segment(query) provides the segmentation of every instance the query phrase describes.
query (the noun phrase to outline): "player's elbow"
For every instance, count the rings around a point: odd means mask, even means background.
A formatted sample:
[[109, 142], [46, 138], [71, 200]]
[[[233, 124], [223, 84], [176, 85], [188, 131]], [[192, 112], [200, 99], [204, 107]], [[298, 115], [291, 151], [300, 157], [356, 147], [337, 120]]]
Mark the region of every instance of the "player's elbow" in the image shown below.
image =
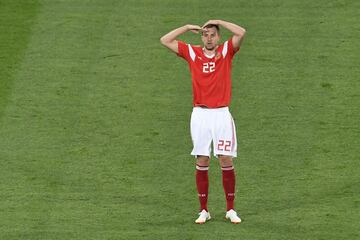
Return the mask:
[[247, 31], [243, 28], [241, 28], [241, 30], [240, 28], [236, 34], [237, 35], [241, 38], [245, 36], [246, 32]]
[[171, 49], [174, 44], [174, 40], [171, 40], [169, 39], [165, 36], [164, 36], [160, 38], [160, 43], [164, 46]]
[[244, 37], [242, 36], [245, 36], [246, 32], [246, 29], [242, 28], [241, 27], [240, 36]]
[[167, 41], [165, 37], [166, 36], [164, 36], [160, 38], [160, 43], [165, 46], [166, 46]]

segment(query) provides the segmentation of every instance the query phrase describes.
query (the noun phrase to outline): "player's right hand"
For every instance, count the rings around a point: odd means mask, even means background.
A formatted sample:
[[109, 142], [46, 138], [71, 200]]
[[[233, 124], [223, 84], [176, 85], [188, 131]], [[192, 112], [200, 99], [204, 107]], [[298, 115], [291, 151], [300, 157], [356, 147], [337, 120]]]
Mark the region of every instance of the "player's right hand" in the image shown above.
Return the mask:
[[196, 25], [189, 25], [191, 24], [187, 25], [188, 30], [189, 30], [194, 33], [197, 34], [202, 31], [202, 28], [200, 26]]

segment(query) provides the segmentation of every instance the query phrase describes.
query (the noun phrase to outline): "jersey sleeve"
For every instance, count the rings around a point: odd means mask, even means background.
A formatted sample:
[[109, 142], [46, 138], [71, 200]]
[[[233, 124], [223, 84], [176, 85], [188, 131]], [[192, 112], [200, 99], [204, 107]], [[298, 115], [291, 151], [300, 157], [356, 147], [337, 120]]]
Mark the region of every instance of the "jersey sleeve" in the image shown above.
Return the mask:
[[238, 52], [240, 48], [238, 47], [239, 48], [234, 48], [233, 45], [232, 38], [231, 36], [228, 40], [228, 50], [231, 57], [232, 57]]
[[190, 57], [189, 55], [189, 51], [188, 46], [187, 44], [181, 41], [178, 41], [178, 51], [177, 56], [181, 57], [188, 61]]

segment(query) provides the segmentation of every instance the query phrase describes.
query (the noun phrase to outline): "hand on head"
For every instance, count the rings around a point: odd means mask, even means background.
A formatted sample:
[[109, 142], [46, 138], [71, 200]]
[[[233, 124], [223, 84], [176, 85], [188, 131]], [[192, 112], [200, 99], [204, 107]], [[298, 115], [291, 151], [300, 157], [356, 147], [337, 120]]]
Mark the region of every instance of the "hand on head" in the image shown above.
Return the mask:
[[202, 27], [202, 29], [204, 29], [209, 25], [219, 25], [219, 20], [210, 20], [206, 22]]
[[198, 33], [203, 29], [199, 26], [197, 25], [188, 25], [188, 29], [192, 32], [197, 34]]
[[211, 20], [207, 21], [201, 28], [199, 25], [190, 25], [192, 24], [187, 25], [189, 30], [194, 33], [198, 34], [199, 33], [207, 32], [208, 31], [207, 26], [212, 25], [219, 25], [219, 20]]

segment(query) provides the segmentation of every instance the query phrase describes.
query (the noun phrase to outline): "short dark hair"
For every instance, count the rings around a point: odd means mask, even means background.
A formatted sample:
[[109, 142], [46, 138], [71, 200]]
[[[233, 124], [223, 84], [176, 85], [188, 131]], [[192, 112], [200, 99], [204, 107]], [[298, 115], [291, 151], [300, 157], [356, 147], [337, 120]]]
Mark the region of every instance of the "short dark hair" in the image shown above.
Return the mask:
[[220, 29], [218, 25], [214, 24], [209, 24], [204, 27], [205, 28], [214, 28], [212, 27], [216, 28], [217, 33], [219, 34], [220, 33]]

